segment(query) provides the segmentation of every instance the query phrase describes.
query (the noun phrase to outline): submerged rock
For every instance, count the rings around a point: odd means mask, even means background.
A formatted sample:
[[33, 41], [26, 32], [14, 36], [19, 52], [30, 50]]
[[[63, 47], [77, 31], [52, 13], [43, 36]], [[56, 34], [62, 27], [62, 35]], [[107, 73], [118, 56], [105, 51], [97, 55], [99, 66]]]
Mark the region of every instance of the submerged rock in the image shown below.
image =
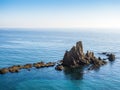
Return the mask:
[[107, 52], [103, 52], [100, 54], [106, 55], [109, 53]]

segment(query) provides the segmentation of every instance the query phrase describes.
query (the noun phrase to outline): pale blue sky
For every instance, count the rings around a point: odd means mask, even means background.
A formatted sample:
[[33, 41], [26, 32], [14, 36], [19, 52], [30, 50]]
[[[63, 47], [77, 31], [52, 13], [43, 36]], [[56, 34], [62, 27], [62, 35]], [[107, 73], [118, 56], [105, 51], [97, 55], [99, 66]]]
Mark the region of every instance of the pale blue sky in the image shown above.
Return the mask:
[[120, 0], [0, 0], [0, 28], [120, 28]]

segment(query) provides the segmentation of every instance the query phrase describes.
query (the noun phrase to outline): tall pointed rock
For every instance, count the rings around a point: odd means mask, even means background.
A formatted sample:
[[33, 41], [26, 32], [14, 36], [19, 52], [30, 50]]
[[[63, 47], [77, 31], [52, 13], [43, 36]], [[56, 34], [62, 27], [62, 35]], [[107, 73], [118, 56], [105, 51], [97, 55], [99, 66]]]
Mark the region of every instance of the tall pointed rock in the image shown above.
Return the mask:
[[73, 46], [70, 51], [66, 51], [64, 55], [63, 61], [63, 65], [66, 66], [74, 66], [78, 64], [79, 64], [79, 63], [84, 57], [83, 46], [81, 41], [80, 41], [76, 43], [76, 46]]

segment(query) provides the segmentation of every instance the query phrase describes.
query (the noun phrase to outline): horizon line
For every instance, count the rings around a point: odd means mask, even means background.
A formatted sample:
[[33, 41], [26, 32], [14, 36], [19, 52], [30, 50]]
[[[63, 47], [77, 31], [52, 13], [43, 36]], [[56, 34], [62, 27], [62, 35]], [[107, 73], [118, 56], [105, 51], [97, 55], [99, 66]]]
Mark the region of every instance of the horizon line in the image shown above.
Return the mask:
[[[5, 31], [5, 30], [12, 31], [50, 31], [63, 32], [84, 32], [82, 31], [92, 32], [105, 33], [116, 33], [120, 34], [120, 28], [86, 28], [88, 27], [84, 28], [14, 28], [16, 27], [12, 28], [7, 28], [9, 27], [5, 28], [1, 28], [0, 26], [0, 31]], [[2, 29], [3, 30], [1, 30], [1, 29]], [[56, 31], [56, 29], [57, 29], [57, 30]]]

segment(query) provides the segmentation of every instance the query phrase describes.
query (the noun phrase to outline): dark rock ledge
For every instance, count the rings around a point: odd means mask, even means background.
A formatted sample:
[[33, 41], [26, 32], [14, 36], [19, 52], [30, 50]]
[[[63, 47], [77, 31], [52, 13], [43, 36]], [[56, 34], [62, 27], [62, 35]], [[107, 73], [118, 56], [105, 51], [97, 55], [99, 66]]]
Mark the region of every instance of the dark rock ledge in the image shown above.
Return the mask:
[[[88, 68], [86, 69], [91, 70], [96, 69], [102, 66], [102, 65], [106, 65], [104, 64], [108, 63], [99, 57], [96, 57], [93, 52], [87, 51], [85, 54], [83, 51], [83, 46], [81, 41], [80, 41], [76, 43], [76, 46], [73, 46], [70, 51], [66, 51], [64, 55], [63, 60], [61, 60], [57, 62], [48, 62], [49, 63], [39, 62], [31, 64], [30, 63], [23, 65], [14, 65], [10, 67], [6, 68], [4, 68], [0, 69], [0, 74], [4, 74], [9, 72], [13, 73], [17, 73], [22, 69], [28, 69], [26, 70], [30, 71], [30, 68], [34, 67], [38, 69], [41, 68], [47, 67], [51, 67], [55, 66], [56, 63], [57, 63], [56, 67], [55, 68], [56, 70], [61, 71], [65, 68], [68, 67], [66, 68], [71, 68], [82, 67], [87, 66]], [[115, 55], [110, 53], [110, 54], [103, 52], [102, 54], [106, 55], [110, 61], [114, 61], [115, 59]]]

